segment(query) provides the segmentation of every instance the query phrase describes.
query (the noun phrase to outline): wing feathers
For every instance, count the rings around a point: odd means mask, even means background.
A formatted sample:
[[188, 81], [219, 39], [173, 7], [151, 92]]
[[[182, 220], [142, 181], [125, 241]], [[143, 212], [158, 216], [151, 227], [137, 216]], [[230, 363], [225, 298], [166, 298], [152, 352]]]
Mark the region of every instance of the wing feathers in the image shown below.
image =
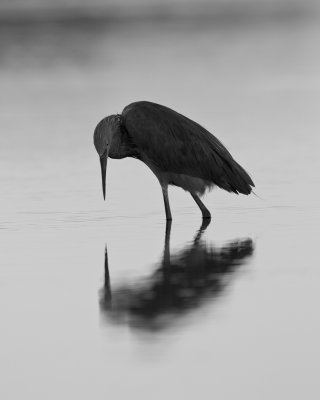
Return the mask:
[[254, 184], [247, 172], [235, 161], [229, 152], [217, 138], [200, 125], [186, 117], [166, 107], [150, 102], [137, 102], [131, 104], [124, 109], [122, 115], [123, 123], [129, 135], [137, 146], [161, 171], [185, 174], [212, 182], [218, 186], [230, 192], [248, 194], [250, 193]]

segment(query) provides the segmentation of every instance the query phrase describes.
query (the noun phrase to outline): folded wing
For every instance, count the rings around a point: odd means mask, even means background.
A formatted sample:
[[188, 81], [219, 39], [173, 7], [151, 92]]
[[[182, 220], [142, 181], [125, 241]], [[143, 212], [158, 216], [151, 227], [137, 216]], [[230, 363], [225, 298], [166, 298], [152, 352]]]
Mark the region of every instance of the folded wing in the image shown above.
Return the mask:
[[199, 124], [167, 107], [154, 103], [142, 101], [130, 104], [122, 112], [122, 122], [128, 134], [137, 147], [162, 171], [188, 175], [209, 181], [230, 192], [248, 194], [252, 191], [253, 181], [244, 169], [236, 162], [228, 151], [219, 140]]

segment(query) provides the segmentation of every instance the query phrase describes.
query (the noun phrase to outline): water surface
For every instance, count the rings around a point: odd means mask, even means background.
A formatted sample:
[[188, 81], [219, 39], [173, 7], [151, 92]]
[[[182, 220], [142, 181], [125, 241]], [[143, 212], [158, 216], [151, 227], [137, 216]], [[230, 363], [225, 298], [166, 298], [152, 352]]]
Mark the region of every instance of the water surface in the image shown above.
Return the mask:
[[[255, 399], [315, 399], [319, 397], [319, 280], [318, 257], [319, 213], [319, 150], [318, 126], [319, 84], [318, 19], [314, 17], [252, 24], [214, 24], [207, 20], [198, 22], [114, 24], [74, 23], [28, 24], [2, 27], [0, 70], [1, 98], [0, 172], [1, 186], [0, 234], [1, 239], [0, 308], [2, 319], [0, 350], [1, 398], [64, 399], [95, 399], [136, 397], [142, 399], [184, 398]], [[174, 187], [170, 192], [174, 220], [169, 233], [165, 223], [161, 191], [156, 180], [143, 164], [134, 160], [111, 161], [108, 166], [106, 204], [102, 200], [99, 164], [92, 142], [93, 127], [104, 115], [119, 112], [130, 102], [143, 99], [154, 101], [167, 105], [200, 122], [219, 137], [253, 177], [259, 197], [241, 197], [215, 190], [203, 199], [214, 215], [211, 224], [201, 228], [200, 213], [189, 195]]]

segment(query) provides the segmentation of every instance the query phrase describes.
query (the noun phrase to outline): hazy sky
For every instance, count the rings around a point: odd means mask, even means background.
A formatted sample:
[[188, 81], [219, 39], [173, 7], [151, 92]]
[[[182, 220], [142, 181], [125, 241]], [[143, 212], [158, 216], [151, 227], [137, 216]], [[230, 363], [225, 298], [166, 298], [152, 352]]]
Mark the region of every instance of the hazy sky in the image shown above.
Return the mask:
[[133, 6], [138, 5], [151, 6], [155, 5], [160, 6], [170, 5], [181, 6], [190, 6], [199, 7], [199, 5], [214, 5], [218, 4], [225, 5], [237, 5], [235, 6], [251, 4], [253, 5], [262, 4], [266, 6], [270, 6], [270, 4], [279, 5], [310, 4], [317, 4], [317, 0], [304, 0], [303, 2], [296, 0], [2, 0], [0, 3], [0, 8], [9, 10], [31, 8], [31, 7], [40, 8], [46, 8], [48, 7], [53, 8], [81, 6], [89, 7], [100, 6], [115, 6], [119, 7], [124, 6]]
[[29, 20], [38, 19], [44, 16], [66, 17], [72, 15], [73, 11], [82, 15], [100, 16], [106, 14], [110, 17], [112, 16], [123, 17], [132, 17], [147, 18], [162, 15], [176, 17], [200, 17], [207, 16], [224, 17], [229, 15], [233, 19], [239, 16], [242, 18], [266, 17], [271, 19], [278, 16], [284, 17], [289, 16], [289, 17], [314, 16], [319, 14], [320, 4], [317, 0], [205, 0], [2, 0], [0, 3], [0, 19], [4, 20], [25, 17]]

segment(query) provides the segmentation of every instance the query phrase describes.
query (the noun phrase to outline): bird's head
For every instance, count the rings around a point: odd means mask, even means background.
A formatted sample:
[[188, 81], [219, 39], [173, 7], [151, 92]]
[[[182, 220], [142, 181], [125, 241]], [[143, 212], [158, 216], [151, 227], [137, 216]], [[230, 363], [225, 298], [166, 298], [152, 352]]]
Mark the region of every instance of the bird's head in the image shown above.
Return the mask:
[[94, 145], [99, 156], [100, 160], [102, 179], [103, 196], [105, 200], [105, 185], [106, 177], [107, 161], [109, 154], [110, 149], [113, 138], [119, 128], [119, 117], [116, 115], [111, 115], [101, 120], [96, 127], [94, 133]]

